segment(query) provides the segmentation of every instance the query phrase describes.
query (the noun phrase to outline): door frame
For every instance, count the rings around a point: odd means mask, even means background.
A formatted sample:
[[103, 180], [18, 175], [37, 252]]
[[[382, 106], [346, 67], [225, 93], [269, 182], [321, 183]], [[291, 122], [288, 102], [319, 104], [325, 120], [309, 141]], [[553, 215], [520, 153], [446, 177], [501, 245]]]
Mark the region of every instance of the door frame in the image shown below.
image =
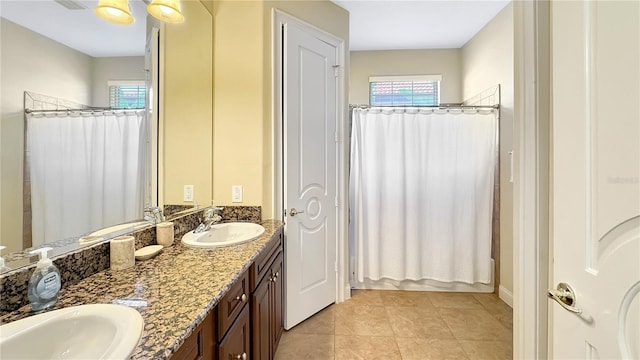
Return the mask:
[[524, 1], [514, 1], [514, 89], [515, 93], [514, 142], [514, 282], [514, 297], [513, 356], [517, 359], [548, 359], [548, 347], [553, 335], [548, 326], [548, 302], [546, 294], [549, 284], [549, 275], [552, 268], [550, 229], [550, 152], [551, 148], [550, 117], [551, 98], [550, 5], [547, 1]]
[[272, 97], [273, 140], [272, 153], [273, 165], [272, 170], [273, 186], [273, 214], [275, 219], [284, 221], [283, 212], [284, 185], [283, 128], [283, 101], [282, 97], [283, 89], [282, 56], [284, 47], [281, 30], [283, 25], [292, 24], [331, 45], [336, 47], [340, 66], [337, 70], [338, 80], [337, 97], [336, 101], [337, 115], [337, 175], [338, 221], [337, 225], [338, 235], [336, 242], [336, 304], [350, 298], [350, 287], [348, 279], [348, 249], [347, 245], [348, 231], [348, 140], [345, 134], [348, 134], [348, 110], [346, 104], [346, 96], [348, 75], [345, 51], [347, 42], [343, 39], [318, 28], [283, 11], [274, 8], [272, 12], [272, 82], [273, 86]]

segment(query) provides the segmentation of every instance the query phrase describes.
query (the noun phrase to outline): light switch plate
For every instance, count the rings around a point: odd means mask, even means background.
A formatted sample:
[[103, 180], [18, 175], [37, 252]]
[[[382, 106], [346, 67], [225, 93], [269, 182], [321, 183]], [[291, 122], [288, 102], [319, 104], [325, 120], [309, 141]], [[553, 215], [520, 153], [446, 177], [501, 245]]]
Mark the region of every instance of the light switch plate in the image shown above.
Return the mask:
[[193, 202], [194, 200], [194, 185], [184, 185], [183, 197], [183, 201], [188, 202]]
[[234, 203], [241, 203], [243, 200], [243, 189], [242, 185], [232, 185], [232, 193], [231, 195], [233, 204]]

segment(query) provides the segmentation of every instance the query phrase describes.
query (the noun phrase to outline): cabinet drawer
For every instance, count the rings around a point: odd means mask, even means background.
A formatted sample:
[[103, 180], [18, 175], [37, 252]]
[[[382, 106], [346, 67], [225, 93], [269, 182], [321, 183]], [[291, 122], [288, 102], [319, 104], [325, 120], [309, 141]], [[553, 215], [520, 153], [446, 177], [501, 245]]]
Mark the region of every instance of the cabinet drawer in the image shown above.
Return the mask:
[[251, 291], [253, 292], [258, 284], [265, 275], [269, 272], [272, 261], [282, 249], [283, 243], [283, 231], [280, 230], [274, 234], [267, 248], [265, 248], [255, 260], [249, 270]]
[[217, 338], [218, 340], [222, 339], [229, 328], [238, 315], [242, 310], [244, 306], [248, 302], [250, 294], [249, 287], [249, 281], [248, 272], [244, 272], [231, 287], [225, 296], [221, 300], [217, 307], [218, 311], [218, 319]]
[[243, 310], [222, 340], [218, 345], [218, 360], [245, 360], [252, 359], [251, 355], [250, 336], [250, 327], [249, 306], [243, 308]]

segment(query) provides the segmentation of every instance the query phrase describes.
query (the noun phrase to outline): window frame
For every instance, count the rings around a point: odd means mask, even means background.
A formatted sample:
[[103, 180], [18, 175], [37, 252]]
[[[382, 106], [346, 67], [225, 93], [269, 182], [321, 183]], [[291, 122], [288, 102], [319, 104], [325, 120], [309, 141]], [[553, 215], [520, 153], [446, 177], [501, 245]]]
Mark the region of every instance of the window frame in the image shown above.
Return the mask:
[[[389, 107], [397, 106], [420, 107], [430, 107], [439, 106], [441, 102], [441, 89], [442, 75], [436, 74], [432, 75], [404, 75], [382, 76], [370, 76], [368, 89], [369, 93], [369, 102], [370, 106]], [[410, 105], [379, 105], [373, 104], [372, 93], [372, 83], [378, 83], [380, 82], [390, 82], [388, 83], [397, 82], [437, 82], [437, 93], [436, 104], [428, 105], [414, 105], [413, 103]]]
[[137, 107], [134, 109], [141, 109], [147, 107], [147, 93], [146, 84], [145, 80], [111, 80], [107, 81], [109, 97], [109, 107], [113, 109], [133, 109], [135, 108], [130, 108], [114, 107], [113, 104], [114, 102], [112, 96], [113, 92], [112, 91], [112, 87], [118, 87], [133, 86], [145, 88], [145, 94], [142, 98], [144, 102], [142, 107]]

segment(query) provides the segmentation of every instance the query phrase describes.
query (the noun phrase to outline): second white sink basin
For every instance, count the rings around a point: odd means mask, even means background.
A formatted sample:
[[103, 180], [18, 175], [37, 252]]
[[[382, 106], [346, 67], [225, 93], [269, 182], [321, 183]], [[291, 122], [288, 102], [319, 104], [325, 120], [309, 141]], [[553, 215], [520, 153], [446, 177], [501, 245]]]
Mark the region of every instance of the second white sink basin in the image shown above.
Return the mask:
[[32, 316], [0, 326], [0, 359], [128, 359], [138, 343], [143, 330], [143, 318], [136, 310], [126, 306], [110, 304], [89, 304], [60, 309]]
[[197, 233], [190, 231], [182, 237], [182, 243], [188, 246], [194, 247], [207, 248], [235, 245], [254, 240], [263, 234], [265, 230], [263, 226], [253, 223], [244, 223], [237, 222], [233, 223], [225, 223], [213, 225], [208, 231]]

